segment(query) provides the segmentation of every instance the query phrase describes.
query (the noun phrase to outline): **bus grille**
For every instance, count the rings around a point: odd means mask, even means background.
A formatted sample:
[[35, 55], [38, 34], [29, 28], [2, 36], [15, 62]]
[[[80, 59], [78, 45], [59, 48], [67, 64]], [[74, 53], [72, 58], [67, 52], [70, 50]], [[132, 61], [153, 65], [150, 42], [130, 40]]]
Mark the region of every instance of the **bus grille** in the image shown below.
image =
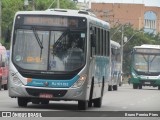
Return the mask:
[[26, 88], [27, 93], [30, 95], [37, 97], [41, 94], [51, 94], [55, 97], [62, 97], [66, 94], [67, 90], [50, 90], [40, 89]]

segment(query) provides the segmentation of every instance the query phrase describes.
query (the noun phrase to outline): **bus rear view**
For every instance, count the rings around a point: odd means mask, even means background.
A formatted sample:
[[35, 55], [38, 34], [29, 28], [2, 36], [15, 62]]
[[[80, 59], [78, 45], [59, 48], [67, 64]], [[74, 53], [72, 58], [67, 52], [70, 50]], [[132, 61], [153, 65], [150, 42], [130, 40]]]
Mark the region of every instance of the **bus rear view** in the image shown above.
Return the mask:
[[160, 69], [159, 65], [160, 61], [160, 46], [158, 45], [142, 45], [140, 46], [136, 46], [133, 48], [132, 55], [131, 73], [131, 76], [130, 81], [133, 85], [134, 90], [135, 89], [140, 88], [138, 89], [142, 89], [142, 86], [149, 86], [158, 87], [159, 91], [160, 89]]

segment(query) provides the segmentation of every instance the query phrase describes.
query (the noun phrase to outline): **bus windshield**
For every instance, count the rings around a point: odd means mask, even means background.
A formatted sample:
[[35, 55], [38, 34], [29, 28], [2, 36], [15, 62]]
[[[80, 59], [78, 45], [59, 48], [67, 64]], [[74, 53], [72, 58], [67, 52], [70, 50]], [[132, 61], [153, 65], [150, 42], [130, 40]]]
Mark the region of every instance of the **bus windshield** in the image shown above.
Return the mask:
[[160, 66], [159, 68], [160, 60], [160, 55], [156, 54], [158, 55], [154, 54], [155, 55], [149, 54], [135, 54], [134, 57], [134, 69], [140, 72], [146, 72], [148, 73], [153, 72], [151, 73], [157, 72], [155, 73], [160, 72]]
[[39, 30], [35, 28], [33, 29], [16, 29], [15, 34], [13, 46], [13, 57], [12, 57], [14, 64], [18, 66], [23, 69], [32, 70], [53, 71], [73, 71], [80, 68], [81, 67], [85, 64], [85, 57], [86, 31], [84, 30], [74, 30], [70, 29], [58, 30], [49, 30], [51, 31], [43, 30]]

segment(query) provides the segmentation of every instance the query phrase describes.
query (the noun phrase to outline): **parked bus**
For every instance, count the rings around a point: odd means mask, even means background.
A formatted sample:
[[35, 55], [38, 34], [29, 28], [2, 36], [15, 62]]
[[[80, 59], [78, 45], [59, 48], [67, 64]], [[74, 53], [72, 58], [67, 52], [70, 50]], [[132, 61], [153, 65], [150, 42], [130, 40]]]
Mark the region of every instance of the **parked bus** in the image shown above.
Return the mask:
[[118, 86], [122, 83], [121, 76], [121, 53], [120, 55], [121, 48], [120, 44], [116, 42], [111, 40], [110, 45], [111, 43], [111, 80], [109, 82], [108, 91], [117, 90], [118, 90]]
[[8, 62], [6, 48], [0, 44], [0, 90], [3, 88], [5, 90], [9, 89], [8, 88], [8, 84], [7, 86], [8, 80]]
[[14, 19], [11, 41], [11, 49], [9, 81], [9, 96], [12, 98], [18, 98], [18, 106], [27, 106], [28, 102], [45, 104], [49, 104], [49, 100], [65, 100], [78, 101], [78, 109], [83, 110], [87, 109], [88, 106], [101, 107], [103, 94], [106, 91], [108, 91], [108, 82], [110, 79], [110, 48], [109, 27], [108, 23], [97, 18], [89, 12], [85, 11], [74, 10], [56, 9], [51, 9], [44, 11], [25, 11], [17, 12]]
[[160, 69], [159, 65], [160, 61], [160, 45], [149, 45], [145, 44], [140, 46], [135, 46], [133, 49], [132, 53], [132, 57], [131, 61], [132, 61], [131, 65], [131, 69], [130, 82], [131, 83], [133, 84], [133, 89], [138, 89], [136, 88], [142, 89], [142, 86], [151, 86], [156, 87], [158, 86], [159, 91], [160, 89]]

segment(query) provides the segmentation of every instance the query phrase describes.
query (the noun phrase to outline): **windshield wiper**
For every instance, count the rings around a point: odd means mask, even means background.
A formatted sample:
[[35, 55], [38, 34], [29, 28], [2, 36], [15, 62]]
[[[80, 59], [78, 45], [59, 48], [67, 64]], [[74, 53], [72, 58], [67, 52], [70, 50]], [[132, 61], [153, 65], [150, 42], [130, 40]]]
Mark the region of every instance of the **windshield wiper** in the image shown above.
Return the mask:
[[33, 32], [36, 39], [38, 43], [40, 48], [41, 48], [40, 58], [41, 60], [42, 53], [43, 45], [41, 41], [35, 28], [36, 27], [31, 28], [33, 29]]
[[42, 42], [41, 42], [37, 32], [35, 28], [36, 27], [31, 28], [33, 29], [33, 32], [38, 43], [41, 49], [43, 49], [43, 45]]
[[57, 41], [54, 46], [55, 46], [60, 43], [63, 38], [67, 35], [70, 30], [71, 29], [67, 29], [67, 30], [63, 32], [61, 36], [57, 39]]

